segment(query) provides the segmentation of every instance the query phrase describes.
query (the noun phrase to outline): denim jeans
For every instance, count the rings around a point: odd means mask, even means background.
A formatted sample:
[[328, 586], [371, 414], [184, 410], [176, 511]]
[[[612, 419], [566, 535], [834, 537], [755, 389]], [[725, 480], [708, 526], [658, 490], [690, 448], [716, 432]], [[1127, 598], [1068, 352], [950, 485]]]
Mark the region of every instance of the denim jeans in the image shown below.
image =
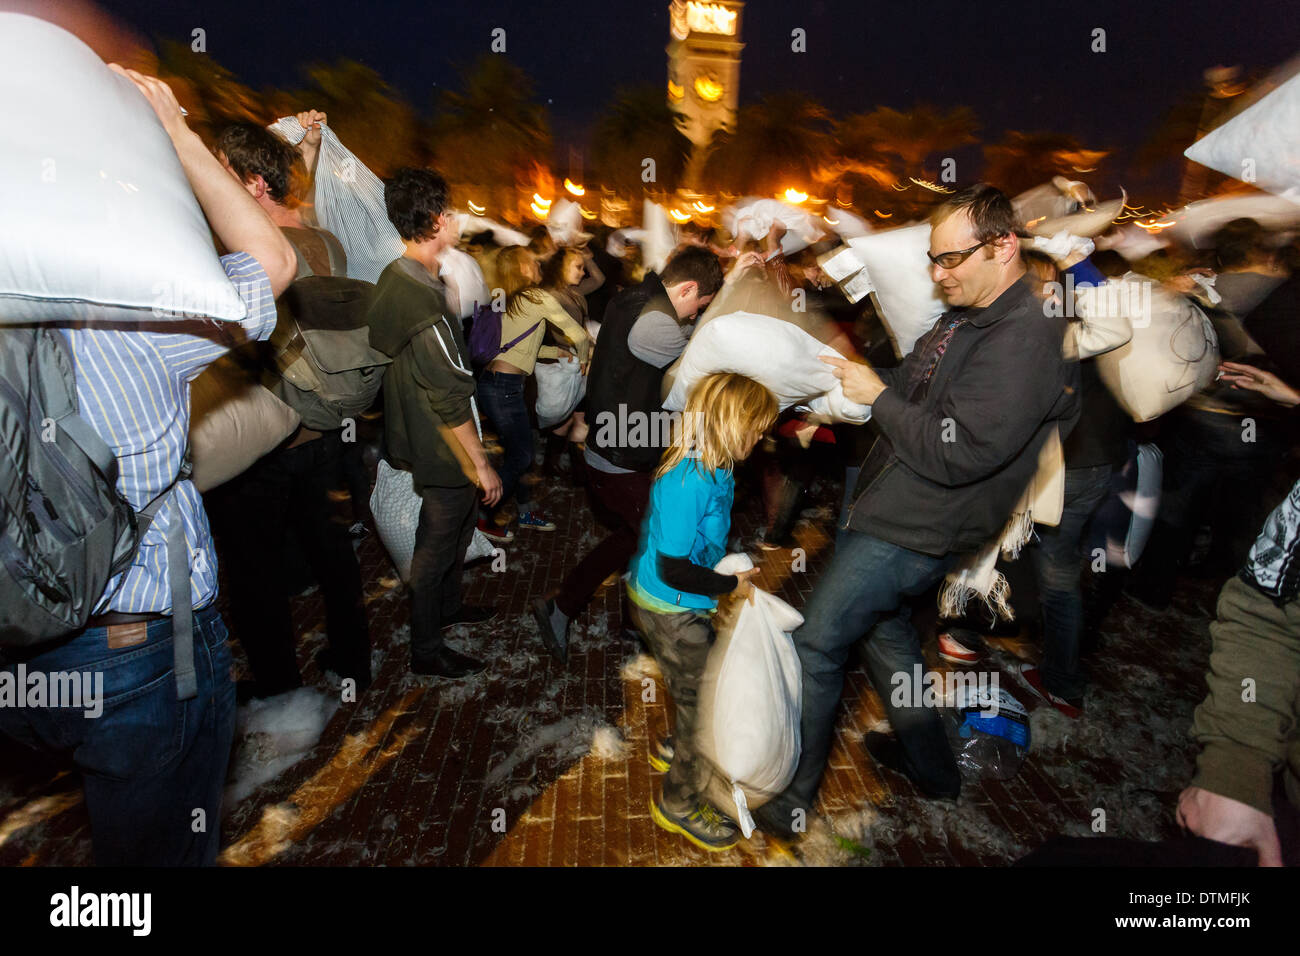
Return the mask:
[[477, 489], [473, 484], [456, 488], [426, 487], [421, 492], [422, 502], [410, 572], [409, 586], [411, 594], [411, 654], [413, 662], [427, 661], [443, 647], [441, 623], [460, 609], [464, 558], [472, 537], [475, 524]]
[[866, 634], [868, 673], [901, 744], [908, 772], [930, 791], [957, 793], [960, 786], [959, 771], [936, 708], [894, 706], [891, 700], [894, 675], [901, 672], [911, 677], [914, 664], [924, 667], [919, 638], [910, 621], [910, 610], [904, 599], [924, 593], [941, 579], [955, 561], [955, 555], [936, 557], [909, 550], [854, 530], [842, 534], [830, 564], [819, 579], [804, 611], [804, 623], [793, 635], [802, 668], [801, 758], [795, 777], [769, 813], [811, 808], [829, 754], [850, 648]]
[[623, 573], [637, 550], [640, 532], [649, 503], [652, 475], [647, 472], [615, 474], [590, 468], [588, 472], [588, 487], [597, 504], [607, 513], [601, 520], [611, 532], [569, 572], [555, 598], [556, 607], [568, 617], [573, 618], [580, 614], [605, 579], [614, 573]]
[[533, 463], [534, 449], [533, 433], [525, 398], [526, 376], [521, 374], [499, 373], [484, 369], [481, 373], [477, 388], [477, 396], [480, 407], [496, 429], [504, 449], [504, 462], [498, 473], [502, 483], [502, 493], [498, 508], [515, 495], [520, 513], [537, 509], [520, 480]]
[[1067, 469], [1065, 475], [1064, 506], [1059, 526], [1036, 526], [1037, 541], [1028, 551], [1037, 578], [1044, 631], [1043, 680], [1049, 691], [1067, 700], [1081, 698], [1086, 684], [1078, 666], [1083, 617], [1083, 602], [1080, 582], [1082, 557], [1081, 544], [1084, 530], [1093, 514], [1105, 499], [1110, 489], [1111, 465]]
[[[235, 695], [226, 627], [214, 606], [194, 612], [194, 660], [198, 686], [196, 699], [177, 701], [171, 619], [149, 621], [143, 642], [113, 650], [108, 647], [108, 628], [89, 628], [71, 640], [23, 662], [29, 676], [35, 671], [89, 674], [95, 683], [102, 680], [102, 713], [92, 718], [84, 708], [0, 707], [0, 731], [33, 748], [67, 754], [83, 775], [85, 799], [91, 822], [95, 863], [102, 866], [146, 865], [151, 866], [213, 865], [219, 848], [222, 795], [235, 726]], [[10, 662], [0, 669], [14, 671], [19, 665]]]

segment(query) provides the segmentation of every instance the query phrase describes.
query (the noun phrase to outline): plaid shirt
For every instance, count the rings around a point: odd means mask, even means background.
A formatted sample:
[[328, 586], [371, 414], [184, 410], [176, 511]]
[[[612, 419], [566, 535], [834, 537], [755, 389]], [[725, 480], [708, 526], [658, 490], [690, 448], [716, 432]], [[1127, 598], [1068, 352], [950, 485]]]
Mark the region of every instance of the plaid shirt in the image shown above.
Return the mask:
[[[220, 324], [181, 320], [172, 324], [187, 331], [166, 332], [78, 325], [64, 330], [74, 356], [80, 414], [111, 448], [119, 462], [118, 488], [133, 507], [140, 509], [174, 482], [187, 447], [190, 416], [190, 382], [232, 346]], [[192, 607], [203, 607], [217, 595], [217, 563], [208, 521], [198, 490], [187, 480], [178, 483], [143, 537], [132, 566], [110, 581], [94, 612], [169, 613], [171, 608], [167, 561], [166, 533], [173, 521], [181, 520], [191, 559]], [[275, 327], [276, 310], [268, 276], [256, 259], [244, 252], [222, 257], [222, 265], [247, 307], [247, 317], [238, 324], [249, 339], [265, 339]]]

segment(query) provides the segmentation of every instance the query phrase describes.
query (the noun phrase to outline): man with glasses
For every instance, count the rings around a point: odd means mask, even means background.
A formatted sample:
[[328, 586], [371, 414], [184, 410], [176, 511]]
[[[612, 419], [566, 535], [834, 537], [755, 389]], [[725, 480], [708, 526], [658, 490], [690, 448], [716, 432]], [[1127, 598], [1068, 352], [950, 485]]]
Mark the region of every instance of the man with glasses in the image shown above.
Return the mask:
[[936, 707], [897, 706], [891, 698], [900, 674], [911, 684], [914, 667], [925, 667], [907, 601], [932, 589], [962, 556], [978, 550], [998, 534], [1036, 470], [1039, 450], [1057, 424], [1066, 433], [1078, 416], [1078, 369], [1061, 357], [1066, 320], [1046, 315], [1022, 265], [1012, 204], [1001, 191], [981, 183], [954, 195], [931, 215], [930, 270], [950, 306], [896, 370], [875, 370], [868, 364], [830, 359], [849, 399], [871, 405], [879, 434], [861, 467], [840, 544], [804, 610], [805, 621], [794, 637], [803, 670], [802, 757], [788, 790], [757, 813], [766, 830], [790, 836], [793, 823], [810, 811], [830, 748], [846, 663], [853, 645], [865, 634], [869, 675], [897, 735], [869, 734], [866, 745], [876, 761], [907, 776], [928, 797], [957, 798], [961, 780]]

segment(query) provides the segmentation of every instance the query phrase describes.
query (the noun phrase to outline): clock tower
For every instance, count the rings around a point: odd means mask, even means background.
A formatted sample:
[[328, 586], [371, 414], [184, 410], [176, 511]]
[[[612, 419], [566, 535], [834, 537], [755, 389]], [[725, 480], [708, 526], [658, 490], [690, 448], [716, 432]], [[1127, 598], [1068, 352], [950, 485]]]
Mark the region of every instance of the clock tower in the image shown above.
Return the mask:
[[670, 41], [668, 45], [668, 102], [673, 109], [685, 115], [687, 121], [684, 131], [694, 145], [691, 168], [698, 171], [715, 130], [734, 127], [738, 98], [741, 54], [744, 44], [740, 42], [744, 2], [692, 0], [675, 0], [670, 5]]

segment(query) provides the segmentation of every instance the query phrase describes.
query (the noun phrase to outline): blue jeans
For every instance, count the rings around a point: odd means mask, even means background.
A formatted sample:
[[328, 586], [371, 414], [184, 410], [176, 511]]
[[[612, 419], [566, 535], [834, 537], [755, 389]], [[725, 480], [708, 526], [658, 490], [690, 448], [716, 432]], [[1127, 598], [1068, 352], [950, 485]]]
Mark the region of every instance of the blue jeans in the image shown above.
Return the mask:
[[811, 808], [829, 753], [850, 648], [866, 633], [868, 673], [901, 743], [908, 772], [929, 791], [957, 793], [960, 786], [959, 772], [936, 707], [895, 707], [891, 701], [894, 674], [905, 673], [910, 681], [914, 664], [924, 667], [919, 638], [910, 621], [910, 610], [903, 599], [922, 594], [938, 582], [955, 562], [955, 555], [936, 557], [915, 552], [856, 531], [843, 531], [828, 569], [822, 574], [804, 611], [804, 623], [793, 635], [802, 670], [801, 759], [792, 783], [775, 802], [778, 813]]
[[1078, 668], [1083, 616], [1083, 603], [1080, 583], [1082, 534], [1092, 515], [1105, 499], [1110, 489], [1111, 465], [1068, 469], [1065, 474], [1064, 507], [1058, 527], [1036, 526], [1038, 540], [1028, 551], [1037, 578], [1044, 630], [1043, 682], [1051, 692], [1067, 700], [1082, 697], [1086, 683]]
[[[83, 775], [85, 799], [91, 822], [95, 863], [102, 866], [145, 865], [152, 866], [213, 865], [219, 848], [221, 799], [235, 726], [235, 693], [226, 628], [214, 606], [194, 612], [194, 657], [199, 695], [190, 701], [177, 701], [170, 618], [148, 622], [144, 642], [116, 649], [108, 648], [108, 628], [89, 628], [71, 640], [24, 662], [25, 671], [88, 673], [96, 684], [102, 680], [102, 713], [92, 718], [85, 708], [0, 707], [0, 730], [32, 748], [68, 754]], [[19, 665], [10, 662], [0, 669], [14, 672]]]
[[481, 372], [477, 387], [477, 396], [480, 407], [496, 429], [504, 449], [504, 462], [498, 473], [502, 483], [502, 493], [498, 508], [515, 495], [520, 513], [535, 510], [535, 504], [524, 497], [528, 494], [520, 480], [533, 463], [534, 449], [533, 434], [525, 399], [526, 375], [494, 372], [485, 369]]

